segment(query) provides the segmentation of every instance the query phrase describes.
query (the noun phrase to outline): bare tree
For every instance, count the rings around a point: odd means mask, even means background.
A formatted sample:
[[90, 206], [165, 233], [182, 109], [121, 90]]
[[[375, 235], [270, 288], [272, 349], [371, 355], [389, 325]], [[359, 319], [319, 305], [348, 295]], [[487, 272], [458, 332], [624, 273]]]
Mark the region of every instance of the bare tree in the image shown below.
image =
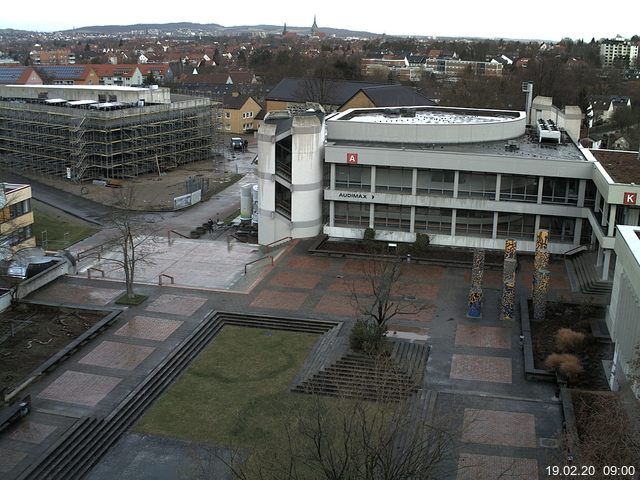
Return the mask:
[[106, 247], [112, 251], [115, 255], [102, 257], [103, 261], [123, 270], [127, 298], [131, 300], [137, 298], [134, 289], [134, 285], [136, 270], [142, 264], [153, 264], [153, 255], [159, 253], [154, 247], [157, 229], [152, 221], [132, 209], [135, 202], [135, 190], [131, 188], [123, 188], [116, 191], [113, 204], [115, 208], [113, 212], [105, 218], [105, 226], [114, 230], [117, 236], [107, 243]]

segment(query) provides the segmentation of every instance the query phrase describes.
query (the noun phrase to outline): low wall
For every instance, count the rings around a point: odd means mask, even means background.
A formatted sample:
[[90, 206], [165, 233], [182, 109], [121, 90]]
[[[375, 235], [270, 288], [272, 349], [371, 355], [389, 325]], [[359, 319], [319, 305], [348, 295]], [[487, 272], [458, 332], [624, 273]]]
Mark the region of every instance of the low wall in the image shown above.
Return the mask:
[[20, 283], [17, 287], [17, 293], [16, 297], [18, 300], [26, 297], [31, 293], [53, 281], [60, 277], [69, 273], [69, 265], [67, 260], [61, 257], [60, 260], [57, 264], [38, 274]]

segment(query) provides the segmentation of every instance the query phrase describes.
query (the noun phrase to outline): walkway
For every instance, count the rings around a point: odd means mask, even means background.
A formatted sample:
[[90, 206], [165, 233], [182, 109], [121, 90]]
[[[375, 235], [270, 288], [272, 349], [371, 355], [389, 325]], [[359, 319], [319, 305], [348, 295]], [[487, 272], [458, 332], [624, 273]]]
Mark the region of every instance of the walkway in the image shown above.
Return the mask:
[[[0, 435], [0, 473], [11, 480], [69, 428], [78, 417], [85, 415], [105, 415], [213, 310], [333, 320], [352, 321], [355, 311], [350, 291], [364, 292], [366, 281], [363, 271], [364, 261], [310, 256], [305, 252], [311, 242], [300, 242], [287, 248], [273, 267], [265, 267], [262, 277], [248, 293], [140, 285], [136, 289], [150, 297], [142, 305], [126, 309], [112, 328], [93, 340], [55, 371], [30, 388], [35, 410], [16, 427]], [[405, 266], [397, 291], [428, 303], [430, 307], [416, 315], [393, 319], [391, 330], [397, 335], [429, 340], [432, 346], [426, 373], [427, 387], [437, 392], [436, 417], [448, 419], [456, 437], [456, 466], [462, 467], [451, 477], [460, 480], [490, 480], [505, 472], [515, 479], [544, 479], [544, 466], [558, 463], [554, 448], [561, 425], [560, 404], [553, 399], [554, 389], [551, 384], [525, 382], [522, 355], [518, 341], [519, 325], [498, 321], [499, 272], [486, 272], [484, 285], [486, 298], [482, 320], [466, 319], [465, 309], [470, 273], [465, 269], [410, 264]], [[152, 439], [136, 439], [134, 434], [127, 434], [113, 452], [128, 452], [125, 457], [108, 455], [90, 476], [91, 480], [152, 478], [150, 472], [157, 472], [155, 451], [165, 451], [160, 462], [170, 469], [184, 464], [185, 445], [174, 441], [165, 449]], [[89, 305], [114, 306], [113, 301], [123, 290], [119, 282], [66, 277], [35, 293], [31, 298], [52, 303], [81, 303]], [[569, 289], [561, 264], [552, 264], [554, 292], [568, 297]], [[529, 288], [531, 267], [525, 259], [518, 275], [519, 289]], [[212, 266], [211, 277], [218, 272]]]

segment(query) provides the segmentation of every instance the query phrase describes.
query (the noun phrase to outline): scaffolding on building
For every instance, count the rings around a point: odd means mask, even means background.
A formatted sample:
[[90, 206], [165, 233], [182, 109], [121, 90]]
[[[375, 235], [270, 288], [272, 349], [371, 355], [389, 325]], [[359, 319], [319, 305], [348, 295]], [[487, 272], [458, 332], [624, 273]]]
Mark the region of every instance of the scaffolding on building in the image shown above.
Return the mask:
[[0, 99], [0, 166], [42, 175], [66, 178], [79, 182], [94, 179], [109, 179], [128, 178], [150, 172], [162, 173], [184, 164], [211, 158], [214, 135], [213, 120], [215, 110], [210, 99], [177, 96], [173, 103], [136, 106], [108, 111], [47, 105], [42, 103], [11, 99]]

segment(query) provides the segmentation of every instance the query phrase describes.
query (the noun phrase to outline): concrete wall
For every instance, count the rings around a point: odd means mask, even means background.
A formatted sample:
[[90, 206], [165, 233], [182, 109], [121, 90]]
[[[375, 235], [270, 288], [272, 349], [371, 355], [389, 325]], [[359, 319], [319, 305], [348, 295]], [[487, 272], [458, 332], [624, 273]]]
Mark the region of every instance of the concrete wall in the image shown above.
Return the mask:
[[276, 124], [263, 122], [259, 129], [257, 138], [258, 142], [258, 146], [259, 158], [257, 170], [258, 182], [258, 206], [259, 210], [258, 221], [258, 241], [260, 245], [265, 245], [277, 240], [277, 229], [275, 223], [275, 158]]
[[[496, 117], [495, 121], [480, 123], [421, 123], [417, 122], [412, 124], [400, 123], [396, 124], [389, 121], [378, 123], [363, 121], [358, 121], [357, 117], [349, 120], [341, 120], [352, 112], [348, 111], [327, 121], [328, 139], [335, 141], [347, 141], [380, 142], [418, 144], [437, 143], [467, 143], [506, 140], [520, 137], [525, 133], [526, 119], [524, 112], [503, 112], [507, 114], [514, 114], [515, 118], [500, 118]], [[461, 109], [439, 107], [428, 107], [429, 110], [446, 112], [451, 111], [460, 114], [468, 112], [478, 115], [489, 113], [481, 110]], [[382, 109], [373, 109], [371, 112], [382, 111]]]
[[[630, 373], [629, 362], [634, 359], [636, 346], [640, 341], [640, 290], [640, 239], [637, 235], [638, 228], [630, 226], [619, 226], [615, 242], [615, 252], [617, 256], [611, 300], [608, 310], [606, 320], [610, 335], [615, 344], [615, 352], [616, 368], [620, 368], [626, 374]], [[640, 386], [637, 386], [636, 393], [640, 395]]]
[[68, 261], [64, 258], [60, 258], [60, 262], [57, 264], [27, 280], [21, 283], [17, 287], [17, 298], [20, 299], [24, 298], [31, 293], [53, 281], [60, 277], [69, 273], [71, 267]]
[[531, 124], [536, 124], [538, 119], [553, 120], [559, 128], [564, 128], [573, 141], [577, 142], [580, 137], [580, 130], [582, 118], [582, 110], [577, 106], [566, 106], [564, 110], [559, 109], [552, 104], [552, 98], [548, 97], [536, 96], [533, 101], [531, 111]]

